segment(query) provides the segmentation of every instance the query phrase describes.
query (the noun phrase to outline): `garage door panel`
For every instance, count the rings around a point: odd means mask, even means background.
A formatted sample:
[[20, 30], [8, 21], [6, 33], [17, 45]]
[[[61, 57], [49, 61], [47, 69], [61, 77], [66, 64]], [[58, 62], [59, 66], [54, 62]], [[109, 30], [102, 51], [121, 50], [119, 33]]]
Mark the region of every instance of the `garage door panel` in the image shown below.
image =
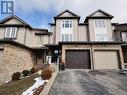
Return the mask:
[[118, 54], [118, 52], [116, 51], [96, 51], [95, 54], [95, 69], [118, 69], [119, 67]]
[[89, 59], [90, 61], [89, 55], [89, 51], [77, 50], [67, 50], [66, 53], [66, 68], [77, 69], [82, 69], [86, 68], [86, 69], [90, 68], [90, 63]]

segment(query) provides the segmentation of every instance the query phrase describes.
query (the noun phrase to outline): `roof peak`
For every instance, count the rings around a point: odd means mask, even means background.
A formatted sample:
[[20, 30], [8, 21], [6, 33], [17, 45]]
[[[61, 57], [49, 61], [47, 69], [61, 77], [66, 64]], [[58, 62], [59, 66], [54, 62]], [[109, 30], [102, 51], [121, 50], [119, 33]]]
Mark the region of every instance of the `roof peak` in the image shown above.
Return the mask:
[[114, 17], [112, 15], [101, 9], [97, 9], [97, 10], [93, 12], [89, 15], [86, 17], [91, 17], [93, 15], [98, 12], [100, 12], [104, 14], [109, 17]]
[[[86, 21], [90, 18], [110, 18], [111, 19], [115, 16], [113, 16], [105, 11], [104, 11], [101, 9], [97, 9], [97, 10], [93, 12], [87, 16], [84, 22], [88, 22]], [[106, 16], [96, 16], [92, 17], [93, 15], [97, 13], [98, 12], [100, 12], [104, 14]]]
[[68, 12], [76, 17], [80, 17], [80, 16], [71, 11], [67, 9], [63, 11], [54, 17], [58, 17], [66, 12]]
[[47, 31], [48, 33], [48, 29], [40, 28], [34, 28], [32, 27], [26, 22], [19, 17], [15, 15], [10, 15], [0, 21], [0, 24], [2, 24], [12, 19], [13, 19], [13, 18], [18, 20], [30, 29], [35, 30], [43, 31]]

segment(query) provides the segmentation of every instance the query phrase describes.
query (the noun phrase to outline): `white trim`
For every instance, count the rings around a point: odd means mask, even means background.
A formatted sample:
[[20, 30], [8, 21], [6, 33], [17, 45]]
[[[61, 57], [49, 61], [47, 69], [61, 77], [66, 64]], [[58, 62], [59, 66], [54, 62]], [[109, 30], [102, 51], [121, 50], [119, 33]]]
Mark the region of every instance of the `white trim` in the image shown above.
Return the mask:
[[[107, 33], [107, 24], [105, 19], [96, 19], [96, 20], [94, 20], [94, 30], [95, 30], [95, 41], [108, 41], [109, 40], [108, 33]], [[104, 27], [96, 27], [96, 22], [97, 20], [103, 20], [104, 21], [104, 25], [102, 25], [102, 26], [104, 26]], [[100, 39], [100, 40], [98, 39], [97, 35], [102, 35], [102, 38], [105, 38], [102, 40]], [[101, 26], [101, 25], [100, 25]], [[103, 36], [104, 35], [104, 36]]]
[[[17, 27], [7, 27], [5, 33], [4, 37], [7, 38], [16, 38], [17, 31]], [[14, 28], [14, 35], [12, 37], [13, 30]], [[8, 30], [9, 29], [11, 30]]]
[[[68, 19], [66, 20], [61, 20], [61, 28], [60, 33], [61, 31], [60, 40], [60, 41], [66, 41], [66, 35], [69, 35], [69, 37], [68, 41], [73, 41], [73, 20]], [[69, 27], [67, 27], [63, 27], [63, 22], [64, 24], [64, 26], [65, 26], [65, 21], [69, 21]], [[71, 28], [70, 26], [71, 23]], [[64, 34], [64, 38], [63, 36]], [[63, 39], [64, 39], [65, 40], [63, 40]]]

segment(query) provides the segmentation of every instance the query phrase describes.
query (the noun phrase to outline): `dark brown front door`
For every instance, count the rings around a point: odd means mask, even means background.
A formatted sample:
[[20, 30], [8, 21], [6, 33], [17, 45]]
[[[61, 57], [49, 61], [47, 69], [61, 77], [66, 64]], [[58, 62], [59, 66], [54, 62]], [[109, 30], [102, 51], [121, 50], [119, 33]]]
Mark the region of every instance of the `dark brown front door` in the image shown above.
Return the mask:
[[66, 58], [65, 56], [66, 62], [66, 68], [73, 69], [90, 69], [90, 55], [89, 51], [81, 50], [67, 50], [66, 53]]

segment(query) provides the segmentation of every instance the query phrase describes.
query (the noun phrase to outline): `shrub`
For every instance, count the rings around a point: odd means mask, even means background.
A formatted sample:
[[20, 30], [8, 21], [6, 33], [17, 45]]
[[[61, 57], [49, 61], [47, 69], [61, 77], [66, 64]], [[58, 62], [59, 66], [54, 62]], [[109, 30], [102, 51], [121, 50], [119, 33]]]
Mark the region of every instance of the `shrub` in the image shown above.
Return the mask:
[[12, 77], [12, 81], [20, 80], [21, 73], [19, 72], [15, 72], [17, 73], [13, 73]]
[[22, 72], [23, 76], [27, 76], [31, 73], [30, 72], [29, 70], [25, 70]]
[[33, 74], [37, 71], [36, 70], [33, 66], [30, 71], [31, 74]]
[[48, 67], [52, 72], [53, 74], [55, 71], [55, 67], [51, 65]]
[[52, 73], [51, 69], [47, 68], [43, 69], [45, 70], [42, 70], [41, 74], [41, 78], [44, 80], [47, 80], [51, 78], [52, 77]]

